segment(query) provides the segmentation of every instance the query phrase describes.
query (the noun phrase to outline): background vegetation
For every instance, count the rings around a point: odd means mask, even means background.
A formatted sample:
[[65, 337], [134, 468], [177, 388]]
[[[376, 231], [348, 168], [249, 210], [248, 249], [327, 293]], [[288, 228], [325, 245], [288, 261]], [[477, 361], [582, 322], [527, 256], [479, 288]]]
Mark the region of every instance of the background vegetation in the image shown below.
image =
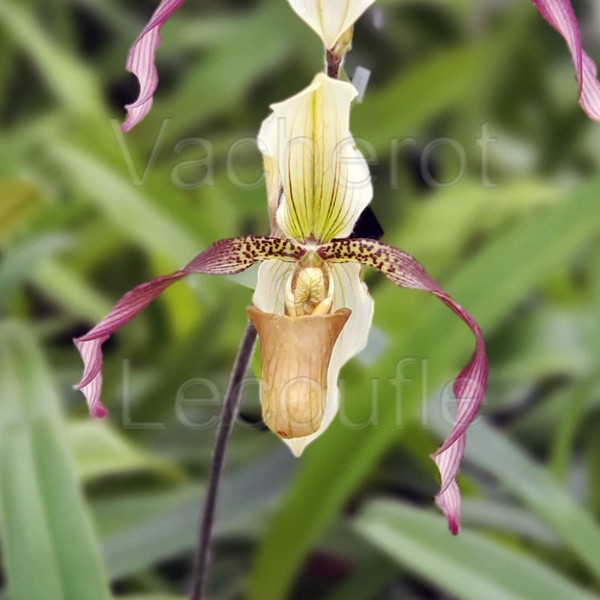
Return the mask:
[[[471, 354], [473, 340], [447, 308], [422, 294], [394, 289], [374, 273], [365, 274], [376, 302], [375, 333], [367, 351], [343, 370], [344, 407], [340, 420], [297, 461], [261, 424], [256, 385], [248, 385], [231, 446], [220, 512], [211, 585], [211, 598], [362, 600], [376, 599], [573, 600], [598, 598], [600, 575], [600, 394], [600, 174], [600, 126], [588, 121], [576, 102], [576, 84], [566, 47], [526, 0], [388, 1], [360, 20], [347, 66], [351, 75], [358, 64], [373, 70], [365, 101], [354, 109], [352, 129], [371, 161], [377, 191], [373, 207], [385, 229], [385, 240], [411, 252], [473, 313], [485, 331], [491, 359], [490, 389], [481, 418], [470, 432], [460, 483], [465, 495], [463, 533], [454, 539], [432, 501], [439, 484], [430, 455], [449, 427], [447, 384]], [[190, 0], [165, 28], [159, 63], [161, 83], [152, 114], [129, 135], [119, 133], [123, 104], [135, 97], [137, 83], [123, 70], [126, 52], [157, 3], [149, 0], [1, 0], [0, 17], [0, 505], [4, 600], [183, 599], [189, 586], [196, 526], [220, 401], [251, 298], [250, 279], [194, 278], [173, 288], [107, 344], [104, 397], [112, 413], [103, 423], [89, 420], [82, 396], [70, 388], [80, 378], [81, 361], [70, 341], [102, 317], [121, 294], [138, 283], [179, 267], [216, 239], [268, 230], [259, 154], [252, 141], [270, 102], [284, 99], [306, 85], [322, 64], [319, 40], [294, 15], [284, 0]], [[589, 53], [600, 58], [600, 15], [593, 1], [576, 3]]]

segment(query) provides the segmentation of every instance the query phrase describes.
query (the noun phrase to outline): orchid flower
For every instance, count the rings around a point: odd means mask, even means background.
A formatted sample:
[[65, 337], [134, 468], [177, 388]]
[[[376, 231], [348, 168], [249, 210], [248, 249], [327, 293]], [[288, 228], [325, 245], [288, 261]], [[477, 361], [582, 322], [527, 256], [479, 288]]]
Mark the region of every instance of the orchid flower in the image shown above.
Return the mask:
[[456, 479], [465, 444], [465, 432], [481, 405], [487, 384], [487, 362], [481, 330], [472, 317], [439, 286], [416, 260], [401, 250], [375, 240], [349, 238], [360, 215], [372, 198], [372, 188], [367, 163], [355, 146], [349, 130], [350, 106], [357, 93], [353, 85], [329, 78], [321, 72], [308, 87], [288, 100], [272, 105], [272, 114], [264, 121], [259, 136], [267, 173], [269, 204], [277, 230], [271, 237], [254, 236], [221, 240], [203, 252], [181, 270], [143, 284], [124, 295], [109, 314], [87, 334], [74, 341], [84, 360], [84, 374], [77, 387], [86, 396], [92, 416], [105, 416], [106, 410], [100, 401], [102, 356], [100, 348], [110, 335], [133, 318], [170, 285], [188, 274], [230, 274], [239, 272], [262, 260], [252, 306], [247, 313], [258, 331], [262, 352], [261, 401], [264, 423], [298, 455], [327, 428], [338, 410], [337, 380], [341, 366], [365, 346], [373, 315], [373, 302], [360, 275], [362, 266], [375, 267], [397, 286], [427, 291], [440, 299], [468, 325], [475, 335], [475, 353], [453, 383], [458, 405], [457, 419], [448, 437], [433, 457], [441, 473], [441, 489], [436, 499], [448, 519], [452, 533], [459, 532], [460, 495]]
[[[126, 107], [128, 115], [122, 127], [124, 131], [128, 131], [141, 121], [151, 109], [154, 93], [158, 84], [158, 76], [155, 64], [155, 56], [161, 41], [160, 29], [185, 0], [162, 0], [149, 21], [131, 48], [125, 67], [138, 78], [140, 89], [138, 98]], [[338, 68], [344, 54], [350, 47], [353, 25], [376, 0], [288, 0], [294, 11], [321, 37], [328, 54], [328, 62], [332, 52], [334, 68]], [[583, 51], [579, 28], [570, 0], [531, 0], [541, 14], [564, 38], [571, 53], [579, 84], [579, 97], [581, 105], [590, 118], [600, 121], [600, 84], [597, 78], [596, 66], [589, 56]]]

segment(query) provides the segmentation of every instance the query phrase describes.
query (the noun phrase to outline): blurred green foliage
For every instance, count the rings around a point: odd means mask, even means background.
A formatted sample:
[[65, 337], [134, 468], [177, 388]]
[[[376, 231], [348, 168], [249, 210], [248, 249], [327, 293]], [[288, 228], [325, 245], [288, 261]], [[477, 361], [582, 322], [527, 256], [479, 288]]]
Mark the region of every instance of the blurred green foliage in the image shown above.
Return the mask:
[[[373, 207], [386, 231], [385, 240], [412, 252], [480, 322], [489, 345], [491, 380], [482, 419], [472, 427], [460, 482], [464, 493], [464, 533], [453, 539], [432, 503], [438, 483], [429, 455], [449, 428], [452, 410], [446, 386], [471, 353], [472, 340], [446, 308], [416, 292], [400, 291], [366, 272], [376, 304], [375, 331], [367, 351], [342, 371], [343, 408], [334, 426], [296, 461], [275, 437], [261, 428], [256, 384], [248, 382], [231, 445], [219, 516], [210, 598], [361, 600], [453, 597], [470, 600], [584, 600], [600, 593], [600, 442], [600, 225], [599, 126], [587, 121], [576, 101], [576, 88], [567, 49], [526, 0], [508, 2], [387, 0], [376, 5], [384, 17], [369, 12], [358, 24], [346, 71], [362, 65], [373, 72], [364, 102], [353, 109], [352, 129], [373, 170], [376, 194]], [[88, 421], [83, 398], [70, 388], [80, 377], [81, 361], [70, 341], [102, 317], [121, 294], [138, 283], [177, 268], [218, 238], [268, 231], [260, 156], [253, 140], [270, 104], [301, 90], [323, 64], [318, 40], [281, 0], [189, 1], [164, 28], [159, 58], [160, 85], [152, 113], [131, 134], [121, 134], [122, 106], [136, 96], [136, 84], [122, 68], [128, 49], [156, 5], [156, 1], [78, 0], [1, 0], [0, 7], [0, 536], [2, 544], [4, 600], [101, 600], [112, 596], [149, 600], [184, 598], [189, 586], [198, 517], [219, 406], [251, 298], [251, 277], [197, 278], [175, 286], [106, 345], [104, 397], [112, 413], [104, 423]], [[591, 1], [577, 6], [590, 54], [600, 57], [600, 21]]]

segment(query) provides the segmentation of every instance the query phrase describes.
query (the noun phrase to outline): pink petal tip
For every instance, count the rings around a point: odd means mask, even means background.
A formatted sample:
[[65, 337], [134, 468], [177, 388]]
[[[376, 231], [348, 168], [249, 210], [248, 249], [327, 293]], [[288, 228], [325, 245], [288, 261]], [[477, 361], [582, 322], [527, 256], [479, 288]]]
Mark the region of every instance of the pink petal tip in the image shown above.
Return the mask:
[[101, 402], [102, 382], [102, 345], [112, 334], [131, 320], [171, 284], [183, 277], [186, 273], [181, 270], [173, 274], [161, 277], [140, 285], [125, 294], [106, 317], [84, 336], [73, 340], [81, 355], [84, 365], [84, 371], [81, 381], [74, 387], [84, 394], [92, 417], [101, 418], [107, 415], [108, 411]]
[[597, 68], [594, 62], [583, 50], [580, 32], [575, 13], [569, 0], [532, 0], [539, 12], [548, 22], [564, 39], [570, 51], [575, 68], [579, 85], [579, 101], [583, 109], [591, 119], [600, 120], [600, 83], [597, 77]]
[[131, 48], [126, 65], [127, 70], [136, 76], [139, 82], [140, 90], [138, 97], [133, 103], [125, 106], [128, 116], [122, 127], [123, 131], [128, 131], [141, 121], [148, 113], [152, 106], [153, 96], [158, 84], [158, 74], [155, 64], [155, 56], [161, 41], [160, 29], [176, 10], [183, 4], [185, 0], [162, 0], [152, 17]]

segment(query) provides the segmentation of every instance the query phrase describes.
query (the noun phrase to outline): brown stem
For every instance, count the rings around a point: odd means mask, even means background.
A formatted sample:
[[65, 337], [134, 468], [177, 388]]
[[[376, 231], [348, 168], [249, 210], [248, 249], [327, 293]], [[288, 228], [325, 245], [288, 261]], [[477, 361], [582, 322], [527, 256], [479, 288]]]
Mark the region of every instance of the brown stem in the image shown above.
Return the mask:
[[326, 50], [326, 63], [327, 75], [332, 78], [337, 79], [339, 78], [339, 72], [342, 60], [342, 58], [338, 56], [329, 50]]
[[213, 451], [213, 455], [201, 518], [199, 530], [194, 577], [190, 600], [204, 600], [209, 570], [212, 543], [219, 492], [225, 461], [228, 442], [236, 417], [242, 390], [242, 383], [253, 355], [257, 334], [256, 330], [252, 324], [248, 324], [237, 353], [229, 381], [221, 414]]

